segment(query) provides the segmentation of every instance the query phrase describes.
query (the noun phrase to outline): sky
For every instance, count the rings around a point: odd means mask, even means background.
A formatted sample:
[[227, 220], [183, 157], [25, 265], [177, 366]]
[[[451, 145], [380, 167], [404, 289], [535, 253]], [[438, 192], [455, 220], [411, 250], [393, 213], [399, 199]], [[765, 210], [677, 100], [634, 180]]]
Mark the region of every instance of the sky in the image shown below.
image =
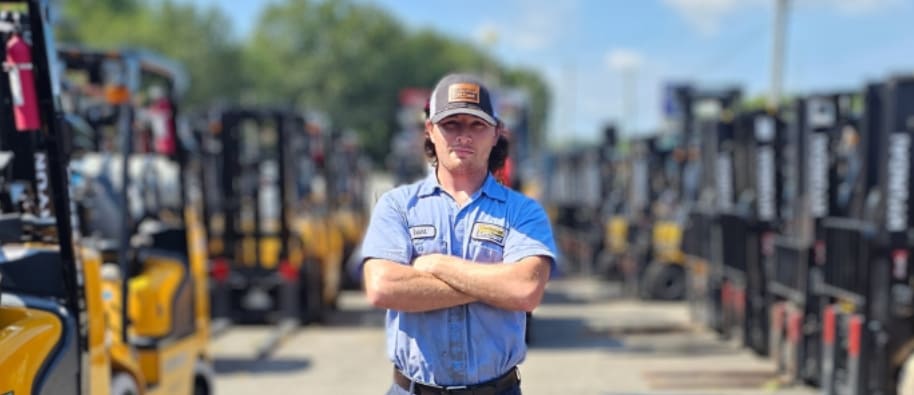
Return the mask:
[[[434, 29], [455, 38], [475, 43], [505, 64], [538, 71], [548, 83], [553, 95], [549, 133], [551, 141], [596, 141], [604, 125], [613, 121], [625, 134], [652, 133], [663, 126], [662, 87], [669, 82], [688, 82], [711, 87], [739, 86], [748, 97], [767, 95], [771, 82], [775, 0], [463, 0], [458, 2], [418, 0], [357, 0], [380, 6], [411, 29]], [[788, 0], [782, 90], [790, 95], [862, 88], [866, 82], [896, 74], [914, 71], [914, 0]], [[231, 19], [240, 38], [252, 29], [258, 13], [268, 0], [183, 0], [207, 7], [220, 7]]]

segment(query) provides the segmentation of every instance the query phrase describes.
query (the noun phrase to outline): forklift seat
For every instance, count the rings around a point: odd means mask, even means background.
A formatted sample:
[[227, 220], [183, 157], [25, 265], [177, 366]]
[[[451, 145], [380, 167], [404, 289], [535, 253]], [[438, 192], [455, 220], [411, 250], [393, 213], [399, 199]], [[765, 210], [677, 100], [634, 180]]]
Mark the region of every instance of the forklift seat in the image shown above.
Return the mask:
[[17, 243], [22, 241], [23, 235], [23, 226], [20, 214], [0, 214], [0, 244], [5, 243]]
[[0, 248], [0, 274], [3, 278], [3, 286], [5, 291], [20, 294], [33, 295], [41, 297], [62, 298], [67, 298], [67, 290], [63, 275], [63, 265], [58, 251], [47, 249], [35, 249], [22, 246], [5, 246]]

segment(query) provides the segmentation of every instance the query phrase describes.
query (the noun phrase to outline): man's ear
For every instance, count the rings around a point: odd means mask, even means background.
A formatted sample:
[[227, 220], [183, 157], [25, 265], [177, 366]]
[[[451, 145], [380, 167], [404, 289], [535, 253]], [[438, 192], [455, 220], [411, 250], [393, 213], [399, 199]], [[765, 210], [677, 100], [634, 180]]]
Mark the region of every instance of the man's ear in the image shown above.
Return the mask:
[[430, 137], [430, 133], [432, 132], [433, 125], [431, 121], [430, 120], [426, 120], [425, 123], [425, 133], [426, 137]]

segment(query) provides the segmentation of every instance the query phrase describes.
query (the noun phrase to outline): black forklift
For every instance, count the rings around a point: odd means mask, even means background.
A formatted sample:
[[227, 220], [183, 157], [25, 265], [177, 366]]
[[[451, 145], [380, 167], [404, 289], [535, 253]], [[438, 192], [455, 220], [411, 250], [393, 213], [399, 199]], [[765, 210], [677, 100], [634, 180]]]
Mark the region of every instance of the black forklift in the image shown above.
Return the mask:
[[6, 1], [0, 8], [0, 35], [6, 44], [2, 54], [8, 60], [0, 88], [0, 238], [0, 394], [81, 394], [106, 390], [108, 385], [104, 314], [100, 296], [91, 291], [98, 289], [100, 260], [95, 252], [79, 247], [80, 237], [70, 195], [68, 130], [63, 123], [63, 112], [60, 106], [56, 54], [52, 28], [48, 20], [51, 9], [48, 1]]
[[214, 317], [241, 323], [278, 323], [278, 337], [283, 337], [299, 324], [320, 321], [327, 307], [323, 297], [323, 269], [320, 261], [310, 258], [292, 211], [301, 206], [301, 196], [310, 186], [308, 179], [315, 169], [299, 162], [310, 160], [304, 117], [296, 112], [280, 108], [228, 107], [212, 109], [202, 116], [197, 132], [201, 139], [205, 166], [205, 189], [207, 229], [211, 239], [209, 253], [212, 263], [210, 271], [213, 282], [211, 292]]
[[685, 110], [689, 113], [690, 123], [686, 125], [685, 143], [687, 147], [697, 147], [699, 158], [683, 168], [692, 173], [689, 177], [698, 180], [683, 184], [694, 191], [689, 192], [695, 200], [688, 200], [688, 212], [685, 228], [685, 253], [687, 257], [688, 289], [688, 299], [693, 319], [706, 325], [721, 334], [726, 333], [723, 311], [724, 260], [723, 233], [718, 215], [719, 210], [730, 210], [734, 205], [733, 172], [733, 143], [735, 124], [735, 111], [741, 96], [741, 91], [735, 88], [711, 90], [685, 89], [681, 95]]
[[563, 270], [590, 275], [593, 270], [596, 253], [600, 243], [599, 203], [600, 199], [597, 152], [589, 147], [578, 147], [562, 152], [555, 153], [554, 173], [550, 181], [552, 185], [546, 190], [551, 193], [547, 197], [553, 208], [556, 242], [562, 252]]
[[[732, 136], [720, 140], [720, 151], [723, 158], [719, 157], [718, 165], [724, 174], [718, 173], [718, 183], [728, 178], [732, 186], [732, 196], [720, 195], [733, 200], [720, 205], [717, 220], [720, 228], [722, 268], [721, 295], [721, 314], [725, 336], [736, 339], [759, 355], [768, 355], [769, 303], [766, 263], [773, 253], [773, 239], [777, 229], [777, 189], [780, 185], [777, 166], [778, 160], [778, 149], [783, 131], [783, 124], [775, 111], [756, 110], [741, 112], [736, 118]], [[718, 191], [730, 190], [729, 186]]]
[[835, 178], [847, 196], [837, 196], [847, 209], [822, 221], [825, 244], [825, 257], [822, 267], [823, 274], [816, 293], [824, 299], [822, 310], [823, 339], [821, 384], [824, 394], [877, 395], [914, 394], [914, 369], [911, 358], [914, 347], [914, 296], [909, 259], [912, 243], [909, 235], [911, 220], [911, 141], [914, 130], [911, 120], [914, 113], [914, 77], [898, 76], [881, 83], [869, 84], [865, 91], [862, 136], [856, 144], [848, 144], [852, 130], [845, 130], [842, 154]]
[[774, 258], [770, 261], [768, 290], [771, 297], [770, 320], [770, 353], [788, 382], [801, 381], [818, 386], [821, 373], [821, 297], [814, 292], [816, 284], [821, 282], [822, 266], [825, 262], [825, 236], [822, 225], [824, 219], [832, 213], [834, 198], [838, 189], [830, 175], [834, 166], [833, 148], [840, 139], [843, 127], [853, 120], [852, 107], [853, 95], [849, 93], [832, 93], [797, 98], [789, 110], [787, 135], [784, 141], [782, 161], [784, 179], [782, 191], [783, 228], [774, 239]]

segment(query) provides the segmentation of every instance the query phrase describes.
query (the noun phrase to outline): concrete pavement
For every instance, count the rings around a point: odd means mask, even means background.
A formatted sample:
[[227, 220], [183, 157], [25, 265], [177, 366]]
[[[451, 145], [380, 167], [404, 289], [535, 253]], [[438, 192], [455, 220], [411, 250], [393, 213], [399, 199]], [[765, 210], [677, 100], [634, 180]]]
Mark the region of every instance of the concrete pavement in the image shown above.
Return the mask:
[[[614, 298], [617, 289], [607, 283], [583, 278], [556, 279], [549, 284], [544, 302], [535, 312], [532, 330], [533, 342], [521, 367], [524, 394], [660, 395], [711, 394], [755, 395], [768, 394], [803, 395], [816, 393], [812, 388], [782, 388], [777, 384], [772, 363], [734, 345], [720, 341], [711, 333], [690, 323], [684, 303], [652, 303]], [[342, 298], [339, 312], [332, 315], [326, 324], [304, 327], [287, 340], [271, 358], [264, 360], [254, 358], [256, 346], [272, 329], [267, 327], [233, 327], [213, 342], [217, 377], [217, 394], [381, 394], [390, 384], [391, 368], [384, 354], [383, 312], [370, 308], [359, 292], [347, 292]]]

